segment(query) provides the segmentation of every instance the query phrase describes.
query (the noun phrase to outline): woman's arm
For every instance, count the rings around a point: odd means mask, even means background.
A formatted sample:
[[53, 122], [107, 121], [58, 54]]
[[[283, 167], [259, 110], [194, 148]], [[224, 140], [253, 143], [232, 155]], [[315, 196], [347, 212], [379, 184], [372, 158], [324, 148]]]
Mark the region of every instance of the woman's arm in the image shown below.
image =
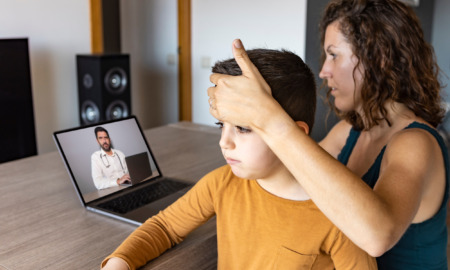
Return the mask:
[[[432, 145], [436, 142], [426, 134], [408, 133], [402, 134], [391, 140], [384, 156], [377, 184], [373, 190], [358, 177], [319, 146], [309, 137], [294, 126], [289, 125], [284, 128], [279, 128], [280, 118], [271, 116], [271, 120], [266, 121], [267, 126], [261, 130], [261, 136], [269, 146], [296, 178], [326, 216], [356, 244], [373, 256], [379, 256], [391, 248], [398, 241], [414, 218], [417, 213], [425, 188], [426, 180], [430, 175], [431, 168], [437, 168], [431, 163], [436, 160]], [[273, 126], [268, 125], [273, 121]], [[285, 130], [282, 134], [279, 130]]]
[[[423, 147], [417, 147], [417, 138], [413, 138], [407, 143], [403, 143], [401, 138], [392, 144], [384, 159], [377, 186], [373, 190], [356, 175], [338, 161], [303, 132], [271, 96], [270, 91], [257, 70], [248, 58], [240, 42], [235, 41], [233, 51], [236, 59], [244, 74], [237, 77], [215, 74], [211, 75], [211, 81], [218, 86], [207, 89], [212, 101], [210, 111], [217, 119], [250, 128], [258, 133], [296, 178], [326, 216], [356, 244], [373, 256], [379, 256], [392, 247], [399, 239], [413, 219], [418, 209], [422, 194], [423, 186], [430, 167], [428, 156], [434, 155], [426, 146], [429, 140], [427, 137]], [[415, 150], [420, 148], [424, 153]], [[407, 160], [402, 155], [408, 156]]]

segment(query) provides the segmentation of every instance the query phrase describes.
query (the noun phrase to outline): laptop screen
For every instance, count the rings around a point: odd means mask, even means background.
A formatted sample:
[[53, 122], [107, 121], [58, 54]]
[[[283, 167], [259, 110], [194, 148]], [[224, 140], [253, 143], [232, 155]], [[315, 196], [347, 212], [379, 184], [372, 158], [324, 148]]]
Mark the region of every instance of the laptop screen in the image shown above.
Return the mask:
[[[116, 120], [95, 125], [86, 126], [55, 132], [53, 136], [58, 148], [80, 197], [84, 204], [141, 183], [146, 182], [161, 175], [159, 169], [142, 131], [136, 117], [132, 116], [128, 118]], [[126, 174], [129, 174], [132, 181], [118, 185], [119, 179]]]

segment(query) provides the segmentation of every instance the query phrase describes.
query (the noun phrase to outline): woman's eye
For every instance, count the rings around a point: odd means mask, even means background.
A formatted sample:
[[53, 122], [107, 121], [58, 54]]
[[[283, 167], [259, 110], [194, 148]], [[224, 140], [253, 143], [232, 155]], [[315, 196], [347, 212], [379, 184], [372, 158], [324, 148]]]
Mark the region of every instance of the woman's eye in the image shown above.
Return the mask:
[[326, 51], [327, 55], [328, 55], [333, 59], [335, 59], [337, 56], [335, 53], [330, 50], [328, 50]]
[[215, 126], [216, 124], [219, 128], [220, 129], [224, 128], [223, 127], [223, 122], [219, 122], [221, 121], [215, 123]]
[[237, 129], [239, 133], [250, 133], [251, 131], [251, 129], [245, 128], [238, 126], [236, 126], [236, 130]]

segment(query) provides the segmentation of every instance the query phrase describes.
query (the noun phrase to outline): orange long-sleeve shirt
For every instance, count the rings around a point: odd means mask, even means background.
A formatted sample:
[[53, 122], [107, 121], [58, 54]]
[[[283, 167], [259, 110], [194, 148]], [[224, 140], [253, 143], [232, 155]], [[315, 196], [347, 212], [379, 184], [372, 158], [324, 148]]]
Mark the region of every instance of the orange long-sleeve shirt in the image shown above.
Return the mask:
[[312, 201], [294, 201], [281, 198], [267, 192], [254, 180], [247, 180], [235, 177], [228, 164], [211, 172], [201, 179], [192, 189], [176, 202], [147, 221], [127, 238], [114, 252], [104, 260], [103, 265], [110, 257], [119, 257], [125, 260], [131, 269], [136, 269], [182, 240], [193, 230], [215, 215], [217, 215], [218, 268], [227, 270], [238, 269], [321, 269], [377, 269], [375, 259], [356, 246], [335, 227], [320, 211]]

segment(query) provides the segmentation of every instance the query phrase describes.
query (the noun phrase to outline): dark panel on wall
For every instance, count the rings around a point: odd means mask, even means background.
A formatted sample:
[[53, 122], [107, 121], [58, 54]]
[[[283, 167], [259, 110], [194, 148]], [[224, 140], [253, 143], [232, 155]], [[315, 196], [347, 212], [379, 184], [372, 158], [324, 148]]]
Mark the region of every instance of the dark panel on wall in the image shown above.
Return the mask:
[[0, 39], [0, 121], [1, 125], [0, 138], [0, 163], [38, 154], [37, 153], [32, 93], [28, 44], [28, 39]]
[[121, 51], [120, 13], [120, 0], [102, 0], [102, 15], [103, 35], [103, 39], [104, 53], [120, 53]]
[[414, 7], [413, 9], [416, 13], [419, 18], [422, 28], [424, 32], [424, 37], [427, 42], [431, 44], [431, 40], [433, 24], [433, 19], [435, 0], [423, 0], [418, 3], [420, 3], [418, 7]]
[[338, 120], [334, 113], [335, 112], [330, 112], [328, 105], [324, 103], [325, 90], [320, 88], [322, 81], [318, 76], [321, 68], [320, 63], [320, 57], [321, 51], [320, 46], [319, 23], [322, 13], [329, 0], [308, 0], [307, 5], [307, 14], [306, 37], [305, 60], [315, 75], [318, 88], [318, 95], [315, 118], [315, 123], [311, 135], [314, 140], [319, 141], [325, 136]]

